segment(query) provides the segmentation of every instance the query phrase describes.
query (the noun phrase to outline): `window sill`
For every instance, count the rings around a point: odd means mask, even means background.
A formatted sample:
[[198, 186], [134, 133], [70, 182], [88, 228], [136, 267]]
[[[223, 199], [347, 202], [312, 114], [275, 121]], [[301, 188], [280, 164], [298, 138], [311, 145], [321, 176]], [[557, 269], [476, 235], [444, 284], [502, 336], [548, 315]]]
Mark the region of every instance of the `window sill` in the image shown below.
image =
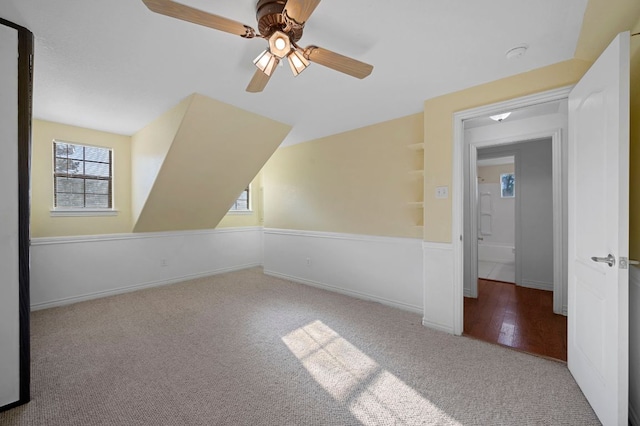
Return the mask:
[[118, 210], [110, 209], [54, 209], [50, 210], [50, 217], [86, 217], [109, 216], [117, 216], [119, 212]]
[[253, 215], [254, 213], [254, 211], [250, 210], [231, 210], [226, 213], [229, 215]]

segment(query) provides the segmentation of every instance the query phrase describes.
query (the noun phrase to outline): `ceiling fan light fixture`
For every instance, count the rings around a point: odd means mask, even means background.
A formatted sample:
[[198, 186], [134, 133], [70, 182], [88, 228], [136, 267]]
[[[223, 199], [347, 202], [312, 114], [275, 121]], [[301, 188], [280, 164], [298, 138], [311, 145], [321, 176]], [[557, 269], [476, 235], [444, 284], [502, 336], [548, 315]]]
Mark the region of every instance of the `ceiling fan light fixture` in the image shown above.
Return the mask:
[[502, 122], [504, 119], [508, 118], [511, 114], [511, 112], [507, 112], [505, 113], [499, 114], [491, 116], [489, 117], [493, 120], [498, 122]]
[[279, 59], [268, 50], [264, 50], [254, 61], [254, 64], [265, 74], [268, 76], [271, 76], [279, 62]]
[[304, 57], [303, 53], [297, 50], [293, 50], [287, 57], [290, 67], [295, 77], [303, 71], [310, 65], [309, 61]]
[[286, 57], [292, 49], [290, 40], [287, 34], [280, 31], [277, 31], [273, 33], [269, 39], [270, 52], [274, 55], [280, 59], [282, 59]]

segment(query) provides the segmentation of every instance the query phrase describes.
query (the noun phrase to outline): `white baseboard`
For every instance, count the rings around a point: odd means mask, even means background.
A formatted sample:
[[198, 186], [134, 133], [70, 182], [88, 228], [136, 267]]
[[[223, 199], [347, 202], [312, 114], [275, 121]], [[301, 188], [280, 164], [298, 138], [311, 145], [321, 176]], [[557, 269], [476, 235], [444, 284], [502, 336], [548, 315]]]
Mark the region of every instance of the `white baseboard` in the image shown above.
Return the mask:
[[415, 312], [422, 313], [423, 292], [422, 273], [422, 240], [416, 239], [333, 233], [274, 229], [264, 229], [264, 269], [267, 274], [365, 299], [372, 300], [388, 305]]
[[429, 321], [423, 318], [422, 323], [424, 326], [433, 329], [444, 332], [450, 334], [454, 334], [454, 330], [453, 327]]
[[534, 289], [549, 291], [553, 291], [553, 283], [546, 282], [542, 282], [530, 280], [522, 280], [519, 286]]
[[327, 290], [361, 299], [377, 302], [385, 305], [420, 314], [422, 314], [422, 307], [403, 303], [361, 292], [349, 290], [340, 287], [318, 282], [312, 280], [304, 279], [275, 272], [274, 271], [264, 270], [264, 274], [310, 286]]
[[189, 280], [211, 276], [262, 266], [260, 262], [255, 264], [249, 264], [213, 270], [202, 273], [186, 275], [165, 280], [161, 280], [138, 284], [102, 291], [85, 294], [31, 305], [31, 310], [34, 311], [76, 303], [135, 291], [150, 288], [163, 286], [177, 283]]
[[33, 310], [48, 308], [151, 287], [165, 285], [196, 278], [262, 265], [263, 259], [261, 227], [195, 231], [45, 238], [33, 238], [31, 248], [31, 306]]

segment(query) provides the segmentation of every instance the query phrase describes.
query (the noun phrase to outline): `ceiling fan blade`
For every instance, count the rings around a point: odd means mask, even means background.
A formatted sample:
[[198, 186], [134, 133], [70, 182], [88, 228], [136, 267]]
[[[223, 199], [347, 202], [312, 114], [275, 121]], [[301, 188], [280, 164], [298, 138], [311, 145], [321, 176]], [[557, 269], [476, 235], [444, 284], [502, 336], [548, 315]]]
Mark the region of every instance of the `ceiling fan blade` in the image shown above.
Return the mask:
[[169, 0], [142, 0], [147, 7], [152, 11], [160, 14], [197, 24], [218, 30], [248, 38], [255, 37], [255, 29], [238, 22], [216, 15], [212, 14]]
[[360, 79], [364, 78], [371, 74], [373, 66], [365, 63], [316, 46], [310, 46], [304, 49], [304, 55], [308, 60]]
[[288, 0], [284, 8], [288, 17], [294, 20], [298, 24], [303, 25], [308, 19], [320, 2], [320, 0]]
[[247, 92], [254, 93], [262, 92], [266, 86], [270, 79], [271, 78], [259, 69], [254, 73], [254, 75], [246, 89]]

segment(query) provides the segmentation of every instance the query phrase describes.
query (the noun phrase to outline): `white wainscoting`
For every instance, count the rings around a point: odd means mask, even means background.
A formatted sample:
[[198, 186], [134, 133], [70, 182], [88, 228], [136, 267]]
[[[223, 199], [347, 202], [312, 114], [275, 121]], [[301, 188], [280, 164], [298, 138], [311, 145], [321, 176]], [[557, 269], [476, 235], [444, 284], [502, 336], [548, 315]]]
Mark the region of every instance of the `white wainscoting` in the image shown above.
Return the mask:
[[271, 229], [264, 229], [264, 270], [266, 274], [364, 299], [371, 300], [421, 314], [423, 310], [423, 287], [422, 278], [423, 268], [421, 239], [393, 238], [347, 234]]
[[263, 256], [262, 227], [247, 227], [211, 230], [156, 233], [122, 234], [72, 237], [34, 238], [31, 242], [31, 306], [33, 310], [47, 308], [150, 287], [174, 283], [190, 279], [262, 265]]
[[454, 302], [455, 298], [454, 291], [454, 266], [453, 245], [449, 243], [441, 243], [423, 242], [424, 270], [424, 310], [423, 325], [452, 334], [454, 334]]
[[629, 378], [629, 420], [633, 426], [640, 426], [640, 268], [632, 266], [629, 273], [630, 290], [629, 295], [630, 299], [629, 356], [630, 365]]

